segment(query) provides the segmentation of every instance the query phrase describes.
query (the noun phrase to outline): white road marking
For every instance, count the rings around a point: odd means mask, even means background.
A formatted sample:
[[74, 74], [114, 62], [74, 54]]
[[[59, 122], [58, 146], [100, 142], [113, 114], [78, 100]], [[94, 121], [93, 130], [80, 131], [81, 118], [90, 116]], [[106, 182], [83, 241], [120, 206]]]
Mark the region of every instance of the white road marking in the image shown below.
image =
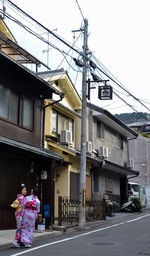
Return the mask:
[[102, 231], [116, 227], [122, 225], [129, 223], [134, 222], [147, 217], [150, 217], [150, 214], [146, 214], [148, 215], [144, 215], [134, 219], [127, 221], [116, 224], [106, 227], [91, 231], [84, 233], [71, 237], [64, 239], [49, 243], [39, 246], [29, 249], [25, 251], [20, 252], [15, 254], [11, 254], [10, 256], [17, 256], [29, 253], [36, 250], [46, 247], [57, 244], [69, 241], [69, 240], [73, 240], [84, 236], [90, 235], [90, 234]]

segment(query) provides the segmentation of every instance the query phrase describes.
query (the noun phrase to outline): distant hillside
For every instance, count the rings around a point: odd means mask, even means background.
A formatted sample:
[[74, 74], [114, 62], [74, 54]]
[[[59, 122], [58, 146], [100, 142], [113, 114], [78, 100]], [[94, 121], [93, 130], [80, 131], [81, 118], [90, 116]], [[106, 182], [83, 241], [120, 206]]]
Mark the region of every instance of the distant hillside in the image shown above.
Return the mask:
[[150, 114], [149, 114], [145, 112], [140, 112], [138, 113], [135, 112], [131, 113], [126, 113], [116, 114], [115, 117], [116, 117], [121, 121], [127, 124], [128, 124], [141, 121], [147, 121], [145, 120], [149, 121], [150, 119]]

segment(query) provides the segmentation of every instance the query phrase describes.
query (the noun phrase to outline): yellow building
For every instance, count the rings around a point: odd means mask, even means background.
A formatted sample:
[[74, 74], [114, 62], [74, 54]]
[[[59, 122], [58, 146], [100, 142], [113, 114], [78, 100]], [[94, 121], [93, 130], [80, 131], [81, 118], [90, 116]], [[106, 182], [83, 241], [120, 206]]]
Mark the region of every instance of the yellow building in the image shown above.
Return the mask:
[[16, 40], [11, 32], [4, 21], [3, 18], [0, 17], [0, 41], [1, 45], [0, 46], [0, 50], [9, 55], [11, 55], [12, 58], [16, 59], [13, 49], [7, 43], [9, 40], [14, 43], [17, 43]]
[[16, 40], [11, 32], [4, 21], [3, 18], [0, 17], [0, 31], [6, 35], [7, 37], [15, 42], [16, 42]]
[[[4, 52], [6, 54], [11, 58], [18, 62], [20, 66], [20, 64], [25, 65], [28, 69], [33, 71], [37, 73], [40, 66], [45, 67], [47, 68], [45, 69], [49, 69], [49, 67], [40, 61], [35, 57], [32, 55], [19, 45], [18, 45], [16, 40], [10, 30], [7, 26], [2, 17], [0, 17], [0, 51]], [[33, 64], [35, 65], [32, 65]]]
[[[59, 96], [55, 96], [52, 100], [45, 100], [45, 148], [53, 151], [63, 157], [64, 161], [62, 165], [57, 167], [55, 175], [55, 217], [59, 216], [58, 215], [58, 197], [62, 196], [74, 198], [79, 198], [79, 194], [80, 180], [79, 176], [80, 170], [80, 154], [81, 132], [81, 111], [82, 103], [80, 97], [68, 75], [63, 69], [58, 70], [39, 73], [40, 77], [41, 77], [63, 93], [64, 93], [64, 97], [59, 103], [53, 103], [58, 100], [59, 100]], [[91, 191], [90, 162], [87, 162], [87, 189], [88, 197], [92, 196], [91, 195]]]

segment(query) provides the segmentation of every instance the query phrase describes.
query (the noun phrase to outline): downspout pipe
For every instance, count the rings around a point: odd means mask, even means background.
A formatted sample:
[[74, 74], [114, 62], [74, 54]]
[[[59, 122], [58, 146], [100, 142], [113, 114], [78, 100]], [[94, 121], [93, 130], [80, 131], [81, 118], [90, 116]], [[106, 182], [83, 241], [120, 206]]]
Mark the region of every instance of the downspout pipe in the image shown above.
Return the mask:
[[[135, 140], [138, 136], [138, 135], [135, 137], [131, 138], [127, 138], [127, 142], [131, 140]], [[127, 143], [127, 154], [129, 160], [129, 143]]]
[[129, 179], [127, 180], [134, 178], [136, 178], [139, 174], [139, 173], [136, 175], [134, 175], [126, 179]]
[[64, 94], [62, 94], [61, 96], [60, 94], [60, 99], [51, 103], [48, 104], [42, 107], [44, 108], [42, 109], [46, 110], [44, 109], [59, 102], [63, 100], [64, 96]]
[[44, 106], [44, 100], [42, 100], [42, 120], [41, 124], [42, 122], [42, 127], [41, 131], [42, 135], [41, 143], [41, 147], [44, 148], [44, 144], [45, 132], [45, 109], [50, 106], [55, 104], [63, 100], [64, 96], [64, 94], [61, 94], [60, 97], [60, 99], [51, 103], [48, 104]]

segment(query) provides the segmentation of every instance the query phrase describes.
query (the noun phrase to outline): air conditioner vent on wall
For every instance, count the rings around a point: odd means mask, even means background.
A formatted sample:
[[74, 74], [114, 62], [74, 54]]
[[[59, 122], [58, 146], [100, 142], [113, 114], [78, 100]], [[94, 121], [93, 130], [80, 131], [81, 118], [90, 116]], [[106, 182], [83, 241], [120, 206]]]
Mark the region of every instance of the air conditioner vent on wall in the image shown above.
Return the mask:
[[60, 136], [60, 142], [64, 144], [72, 144], [72, 133], [68, 130], [62, 130]]
[[128, 161], [127, 167], [132, 168], [134, 168], [134, 159], [133, 158], [129, 158]]
[[91, 141], [87, 141], [86, 144], [86, 152], [88, 153], [92, 153], [92, 142]]
[[108, 157], [108, 147], [104, 146], [101, 146], [99, 149], [99, 157], [109, 158]]

